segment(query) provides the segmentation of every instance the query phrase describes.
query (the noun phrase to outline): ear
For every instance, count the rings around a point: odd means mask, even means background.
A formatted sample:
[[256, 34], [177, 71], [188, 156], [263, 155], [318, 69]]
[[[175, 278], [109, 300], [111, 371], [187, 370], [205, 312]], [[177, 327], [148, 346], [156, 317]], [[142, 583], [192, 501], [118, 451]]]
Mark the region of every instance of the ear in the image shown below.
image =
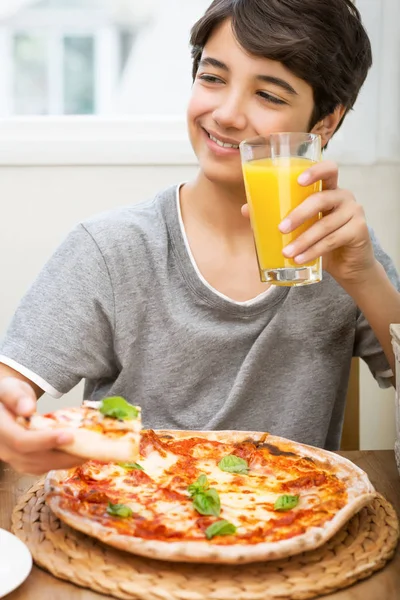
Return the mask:
[[324, 148], [332, 137], [346, 112], [346, 108], [340, 104], [334, 111], [316, 124], [312, 129], [311, 133], [319, 134], [322, 139], [322, 148]]

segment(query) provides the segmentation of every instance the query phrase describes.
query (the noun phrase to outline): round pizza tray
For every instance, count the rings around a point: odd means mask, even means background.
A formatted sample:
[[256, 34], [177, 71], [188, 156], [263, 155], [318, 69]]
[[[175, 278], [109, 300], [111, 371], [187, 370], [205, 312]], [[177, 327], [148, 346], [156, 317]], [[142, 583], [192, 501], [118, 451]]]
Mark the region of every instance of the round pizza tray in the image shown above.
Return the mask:
[[53, 514], [44, 501], [43, 481], [39, 481], [19, 501], [13, 512], [13, 531], [29, 548], [36, 564], [59, 578], [106, 595], [125, 600], [233, 600], [306, 600], [336, 591], [368, 577], [376, 571], [381, 569], [394, 554], [399, 536], [399, 523], [393, 507], [381, 496], [377, 495], [373, 502], [358, 513], [327, 543], [319, 549], [294, 556], [289, 559], [237, 566], [173, 563], [147, 559], [116, 550], [65, 525]]

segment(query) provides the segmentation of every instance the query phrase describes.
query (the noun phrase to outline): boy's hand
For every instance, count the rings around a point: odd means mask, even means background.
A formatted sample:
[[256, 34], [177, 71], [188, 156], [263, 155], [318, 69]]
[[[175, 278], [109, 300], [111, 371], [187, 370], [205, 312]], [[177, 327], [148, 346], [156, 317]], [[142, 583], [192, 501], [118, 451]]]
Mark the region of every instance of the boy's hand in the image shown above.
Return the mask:
[[284, 255], [294, 259], [296, 263], [303, 264], [322, 256], [324, 269], [328, 272], [340, 283], [357, 283], [364, 280], [376, 266], [376, 261], [366, 222], [363, 207], [356, 202], [355, 198], [351, 192], [338, 188], [338, 167], [334, 162], [324, 161], [315, 165], [300, 175], [299, 184], [306, 186], [311, 185], [319, 180], [323, 181], [323, 191], [312, 195], [290, 213], [286, 219], [281, 223], [279, 228], [282, 233], [292, 232], [306, 221], [322, 213], [322, 218], [282, 251]]
[[45, 431], [38, 432], [26, 430], [15, 421], [17, 416], [30, 416], [36, 411], [36, 398], [33, 389], [26, 383], [18, 379], [10, 377], [0, 380], [0, 460], [10, 463], [16, 471], [36, 475], [42, 474], [52, 469], [65, 469], [80, 465], [84, 460], [56, 450], [58, 447], [72, 441], [72, 434], [63, 432]]

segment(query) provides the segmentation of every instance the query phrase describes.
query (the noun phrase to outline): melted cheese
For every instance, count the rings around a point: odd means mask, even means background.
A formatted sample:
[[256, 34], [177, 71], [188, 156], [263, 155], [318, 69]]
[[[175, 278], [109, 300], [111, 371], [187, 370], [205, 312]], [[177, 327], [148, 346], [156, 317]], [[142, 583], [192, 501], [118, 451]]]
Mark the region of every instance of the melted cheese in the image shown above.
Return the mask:
[[161, 456], [157, 451], [152, 451], [147, 457], [142, 459], [138, 461], [138, 464], [143, 467], [144, 471], [154, 480], [163, 480], [164, 472], [177, 462], [178, 456], [170, 452], [167, 452], [165, 457]]
[[[151, 439], [138, 463], [144, 471], [129, 471], [114, 464], [101, 465], [94, 463], [88, 463], [82, 467], [84, 474], [99, 485], [99, 491], [108, 490], [106, 481], [110, 479], [109, 490], [113, 502], [125, 504], [133, 510], [132, 527], [135, 527], [135, 519], [143, 532], [148, 524], [151, 537], [151, 527], [160, 532], [165, 524], [167, 538], [173, 535], [204, 540], [204, 529], [218, 518], [227, 520], [237, 527], [237, 536], [262, 535], [284, 535], [296, 515], [307, 514], [307, 509], [317, 509], [311, 517], [321, 523], [331, 518], [328, 512], [317, 512], [326, 497], [332, 503], [344, 502], [345, 492], [342, 487], [340, 499], [331, 493], [333, 488], [309, 486], [298, 490], [294, 484], [293, 491], [283, 491], [285, 482], [296, 482], [304, 471], [296, 471], [295, 462], [286, 472], [281, 468], [273, 470], [269, 468], [262, 472], [258, 464], [256, 469], [246, 474], [236, 474], [223, 471], [217, 466], [221, 458], [231, 453], [235, 448], [223, 443], [218, 447], [207, 445], [206, 457], [201, 458], [200, 447], [177, 448], [174, 454], [173, 442], [168, 450], [168, 443], [150, 445]], [[194, 483], [200, 474], [206, 474], [209, 485], [217, 490], [221, 505], [220, 517], [202, 516], [195, 509], [187, 487]], [[284, 494], [300, 495], [299, 504], [288, 513], [275, 511], [273, 507], [277, 499]], [[300, 517], [306, 520], [297, 525], [298, 529], [310, 522], [311, 516]], [[273, 521], [280, 523], [275, 529]], [[313, 472], [310, 466], [310, 483]], [[185, 465], [180, 471], [180, 464]]]

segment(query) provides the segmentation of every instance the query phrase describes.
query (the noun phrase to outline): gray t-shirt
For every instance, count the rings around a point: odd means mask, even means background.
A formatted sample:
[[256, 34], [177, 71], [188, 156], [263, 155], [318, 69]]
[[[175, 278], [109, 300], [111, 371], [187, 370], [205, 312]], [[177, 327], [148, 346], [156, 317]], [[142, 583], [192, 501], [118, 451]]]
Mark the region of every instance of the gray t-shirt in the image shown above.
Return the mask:
[[[363, 357], [375, 376], [388, 371], [389, 365], [372, 331], [350, 296], [326, 272], [321, 284], [295, 288], [274, 287], [254, 300], [243, 303], [234, 302], [209, 286], [199, 273], [189, 250], [179, 211], [178, 186], [162, 191], [152, 200], [99, 215], [78, 225], [54, 254], [22, 301], [0, 348], [0, 355], [32, 372], [60, 393], [66, 393], [82, 379], [86, 379], [85, 398], [99, 399], [107, 395], [121, 395], [142, 406], [145, 427], [188, 429], [234, 429], [266, 431], [317, 446], [335, 450], [339, 446], [351, 359], [353, 355]], [[374, 239], [375, 253], [397, 287], [399, 281], [391, 261]]]

